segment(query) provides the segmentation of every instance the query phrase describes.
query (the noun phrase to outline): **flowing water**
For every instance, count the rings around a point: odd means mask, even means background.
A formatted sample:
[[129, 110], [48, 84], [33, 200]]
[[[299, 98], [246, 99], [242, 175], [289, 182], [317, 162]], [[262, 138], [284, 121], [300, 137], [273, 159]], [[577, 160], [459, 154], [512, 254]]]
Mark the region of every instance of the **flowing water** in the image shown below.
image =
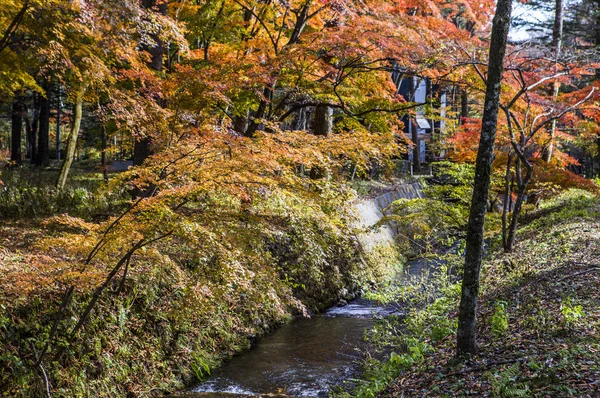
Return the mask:
[[[365, 332], [372, 328], [377, 319], [393, 314], [402, 315], [396, 306], [381, 306], [374, 302], [359, 297], [342, 307], [332, 307], [324, 313], [307, 319], [298, 319], [291, 323], [283, 326], [259, 341], [252, 349], [233, 358], [216, 371], [208, 380], [197, 386], [185, 396], [204, 397], [254, 397], [258, 396], [285, 397], [326, 397], [330, 388], [359, 375], [361, 370], [360, 361], [362, 352], [370, 350], [365, 338]], [[413, 276], [418, 276], [429, 268], [426, 260], [421, 259], [409, 262], [408, 273]], [[398, 283], [404, 278], [400, 276]]]

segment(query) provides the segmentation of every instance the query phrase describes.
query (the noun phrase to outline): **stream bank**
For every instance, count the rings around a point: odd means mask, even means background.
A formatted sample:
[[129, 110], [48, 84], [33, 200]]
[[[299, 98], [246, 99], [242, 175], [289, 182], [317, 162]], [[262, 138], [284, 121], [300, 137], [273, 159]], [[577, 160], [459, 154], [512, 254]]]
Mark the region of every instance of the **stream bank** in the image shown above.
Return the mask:
[[[251, 349], [236, 356], [216, 371], [205, 381], [183, 395], [189, 397], [257, 397], [261, 396], [304, 397], [326, 397], [331, 388], [360, 375], [362, 371], [361, 362], [365, 354], [376, 355], [366, 338], [367, 332], [374, 327], [377, 320], [390, 316], [404, 316], [403, 309], [399, 303], [381, 305], [374, 301], [358, 297], [346, 303], [341, 296], [340, 304], [309, 318], [301, 318], [282, 326], [262, 339]], [[395, 249], [395, 231], [390, 225], [384, 225], [374, 230], [368, 229], [383, 218], [385, 210], [392, 202], [400, 198], [411, 199], [421, 197], [421, 183], [414, 182], [393, 187], [377, 194], [363, 198], [355, 203], [358, 227], [367, 231], [358, 236], [364, 254], [369, 255]], [[419, 278], [428, 271], [428, 262], [425, 258], [409, 261], [404, 270], [393, 276], [394, 284], [400, 284], [408, 278]]]
[[[195, 387], [189, 392], [178, 396], [193, 397], [327, 397], [329, 389], [361, 375], [362, 369], [361, 362], [366, 353], [376, 355], [365, 336], [378, 320], [390, 316], [404, 316], [404, 310], [400, 304], [394, 303], [383, 306], [374, 301], [363, 298], [358, 298], [341, 307], [332, 307], [323, 313], [309, 318], [301, 318], [283, 326], [259, 341], [252, 349], [233, 358], [206, 380]], [[419, 278], [430, 270], [426, 259], [417, 259], [409, 262], [405, 270], [396, 279], [397, 284], [409, 277]]]
[[352, 220], [346, 212], [355, 196], [348, 187], [333, 184], [322, 187], [318, 198], [302, 198], [283, 192], [272, 192], [260, 201], [248, 205], [229, 197], [207, 198], [206, 207], [212, 215], [205, 220], [204, 209], [189, 215], [201, 221], [188, 223], [174, 235], [133, 256], [131, 266], [110, 285], [95, 305], [83, 329], [74, 337], [61, 361], [46, 361], [43, 365], [48, 378], [40, 377], [39, 369], [31, 366], [31, 358], [46, 348], [53, 353], [61, 349], [62, 343], [51, 338], [57, 312], [70, 284], [79, 281], [56, 329], [57, 335], [68, 335], [90, 303], [99, 279], [109, 274], [115, 264], [113, 252], [109, 251], [88, 267], [73, 274], [70, 260], [88, 252], [85, 245], [65, 243], [75, 241], [93, 245], [101, 237], [102, 224], [66, 215], [22, 222], [10, 222], [0, 228], [0, 267], [4, 277], [0, 282], [0, 388], [1, 395], [19, 398], [46, 396], [49, 383], [53, 397], [145, 397], [160, 396], [187, 388], [214, 371], [227, 358], [249, 349], [253, 343], [296, 316], [311, 312], [320, 312], [343, 299], [349, 301], [354, 293], [371, 281], [381, 280], [388, 266], [381, 261], [385, 256], [367, 258], [359, 249]]

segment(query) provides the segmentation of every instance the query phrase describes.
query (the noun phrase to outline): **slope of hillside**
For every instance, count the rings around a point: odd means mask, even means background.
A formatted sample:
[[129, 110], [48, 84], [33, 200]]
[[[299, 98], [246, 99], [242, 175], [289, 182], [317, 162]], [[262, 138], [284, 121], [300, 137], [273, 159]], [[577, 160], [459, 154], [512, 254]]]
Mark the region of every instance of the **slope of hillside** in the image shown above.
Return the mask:
[[[360, 396], [413, 397], [449, 397], [472, 396], [512, 397], [523, 396], [546, 397], [600, 397], [600, 198], [581, 191], [569, 191], [554, 199], [541, 204], [539, 209], [524, 215], [516, 249], [510, 254], [501, 253], [499, 237], [493, 237], [482, 273], [482, 287], [478, 317], [478, 354], [464, 362], [455, 359], [455, 336], [460, 284], [448, 277], [445, 266], [438, 280], [425, 286], [407, 287], [403, 291], [422, 292], [414, 301], [431, 302], [425, 307], [413, 309], [403, 322], [388, 321], [376, 337], [393, 346], [394, 352], [386, 363], [370, 365], [364, 384], [355, 392]], [[454, 258], [448, 265], [461, 265], [461, 259]]]

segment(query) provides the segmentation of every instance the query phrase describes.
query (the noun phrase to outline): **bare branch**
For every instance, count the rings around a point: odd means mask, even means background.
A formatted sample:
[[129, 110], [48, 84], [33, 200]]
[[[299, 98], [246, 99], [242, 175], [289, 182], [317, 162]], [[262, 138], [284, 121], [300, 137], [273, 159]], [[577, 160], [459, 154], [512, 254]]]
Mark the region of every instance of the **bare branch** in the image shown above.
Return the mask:
[[278, 51], [278, 46], [277, 42], [273, 36], [271, 32], [264, 22], [260, 16], [256, 14], [254, 10], [247, 6], [243, 4], [238, 0], [234, 0], [234, 2], [240, 6], [245, 10], [252, 14], [255, 18], [265, 30], [273, 46], [274, 50], [277, 55]]
[[560, 119], [562, 116], [579, 108], [579, 106], [588, 101], [592, 96], [595, 91], [595, 87], [592, 87], [589, 93], [581, 100], [554, 116], [542, 122], [541, 124], [534, 128], [532, 127], [532, 133], [529, 135], [532, 136], [546, 125], [554, 120]]

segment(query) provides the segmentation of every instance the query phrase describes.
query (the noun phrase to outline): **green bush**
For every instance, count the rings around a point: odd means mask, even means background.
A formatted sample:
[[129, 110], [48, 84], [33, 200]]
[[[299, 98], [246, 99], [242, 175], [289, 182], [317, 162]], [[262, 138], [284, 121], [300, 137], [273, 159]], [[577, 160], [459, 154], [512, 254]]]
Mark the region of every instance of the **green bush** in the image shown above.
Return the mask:
[[497, 337], [501, 337], [505, 335], [508, 330], [509, 322], [507, 311], [507, 303], [504, 301], [499, 301], [495, 307], [495, 311], [491, 318], [491, 330], [493, 335]]

